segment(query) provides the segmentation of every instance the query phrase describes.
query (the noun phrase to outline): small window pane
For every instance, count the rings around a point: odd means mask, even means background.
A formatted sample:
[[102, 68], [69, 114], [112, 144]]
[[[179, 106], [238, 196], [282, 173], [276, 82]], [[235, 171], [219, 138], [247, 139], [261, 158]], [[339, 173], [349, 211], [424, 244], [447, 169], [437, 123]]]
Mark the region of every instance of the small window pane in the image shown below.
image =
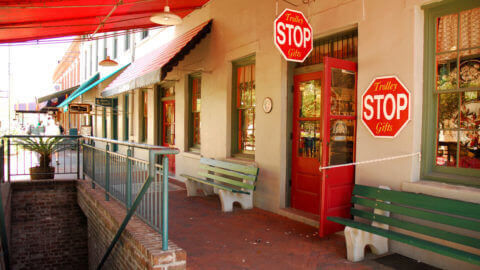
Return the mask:
[[301, 82], [299, 87], [300, 91], [301, 104], [300, 111], [300, 117], [320, 117], [321, 113], [321, 80], [313, 80], [311, 81]]
[[460, 123], [462, 128], [473, 129], [480, 129], [480, 91], [472, 91], [470, 92], [466, 92], [462, 93], [461, 119]]
[[349, 71], [338, 69], [332, 69], [331, 96], [331, 111], [332, 115], [355, 116], [355, 73]]
[[240, 119], [241, 136], [242, 140], [241, 141], [241, 149], [249, 151], [254, 151], [255, 149], [255, 137], [254, 133], [255, 129], [254, 123], [255, 125], [255, 110], [253, 107], [252, 109], [242, 110], [239, 111], [240, 117], [239, 121]]
[[480, 7], [473, 9], [464, 11], [460, 13], [460, 48], [469, 48], [476, 47], [480, 46]]
[[457, 141], [458, 131], [451, 131], [441, 130], [438, 134], [437, 154], [436, 163], [437, 166], [456, 167], [457, 145]]
[[348, 120], [340, 119], [338, 120], [332, 120], [331, 125], [329, 151], [329, 165], [344, 164], [353, 162], [353, 157], [354, 153], [353, 149], [354, 143], [354, 136], [355, 124], [354, 120]]
[[437, 19], [437, 52], [441, 52], [455, 50], [457, 49], [457, 44], [458, 22], [458, 14], [452, 14], [441, 17]]
[[442, 90], [457, 89], [457, 80], [458, 76], [457, 69], [457, 53], [449, 53], [436, 56], [437, 64], [437, 90]]
[[460, 134], [460, 159], [459, 166], [463, 168], [471, 168], [480, 169], [480, 152], [479, 143], [480, 131], [462, 131]]
[[[460, 87], [465, 88], [476, 87], [480, 87], [480, 54], [476, 54], [478, 55], [473, 55], [469, 57], [462, 57], [460, 60]], [[475, 50], [470, 50], [473, 51]]]
[[449, 129], [458, 127], [458, 119], [459, 97], [459, 93], [445, 93], [439, 95], [438, 105], [438, 129]]
[[299, 137], [298, 154], [299, 157], [303, 157], [314, 158], [320, 161], [321, 151], [321, 127], [319, 121], [300, 121]]

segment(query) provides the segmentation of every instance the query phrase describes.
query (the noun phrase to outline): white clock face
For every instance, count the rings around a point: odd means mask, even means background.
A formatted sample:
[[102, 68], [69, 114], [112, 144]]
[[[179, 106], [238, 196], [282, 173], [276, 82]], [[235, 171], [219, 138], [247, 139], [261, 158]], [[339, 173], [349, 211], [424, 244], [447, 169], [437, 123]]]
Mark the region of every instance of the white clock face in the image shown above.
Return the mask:
[[265, 98], [263, 102], [263, 109], [265, 113], [270, 113], [272, 109], [272, 100], [269, 98]]

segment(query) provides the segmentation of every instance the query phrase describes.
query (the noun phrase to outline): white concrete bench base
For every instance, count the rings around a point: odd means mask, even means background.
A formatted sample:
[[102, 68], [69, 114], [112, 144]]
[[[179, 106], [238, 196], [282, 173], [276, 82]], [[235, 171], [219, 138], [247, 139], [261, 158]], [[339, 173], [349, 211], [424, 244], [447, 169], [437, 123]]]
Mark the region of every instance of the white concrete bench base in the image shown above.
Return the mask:
[[218, 193], [221, 201], [222, 209], [223, 212], [230, 212], [233, 210], [233, 206], [234, 202], [238, 202], [241, 205], [242, 209], [252, 209], [253, 207], [253, 196], [252, 194], [248, 194], [234, 193], [226, 190], [218, 189]]
[[[187, 179], [185, 183], [186, 183], [187, 195], [188, 197], [193, 196], [205, 195], [206, 196], [214, 194], [214, 190], [213, 186], [206, 185], [195, 181], [189, 180]], [[198, 190], [200, 190], [204, 193], [203, 194], [199, 194]]]

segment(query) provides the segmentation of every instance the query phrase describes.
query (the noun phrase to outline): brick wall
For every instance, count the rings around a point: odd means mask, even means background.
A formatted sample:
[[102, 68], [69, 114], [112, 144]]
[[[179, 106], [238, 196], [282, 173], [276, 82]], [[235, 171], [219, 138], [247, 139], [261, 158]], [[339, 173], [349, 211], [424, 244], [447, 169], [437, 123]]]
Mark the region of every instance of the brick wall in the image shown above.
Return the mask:
[[11, 263], [12, 269], [86, 269], [88, 264], [87, 235], [87, 221], [77, 203], [76, 180], [62, 181], [42, 181], [12, 182], [11, 209], [12, 213], [11, 222]]
[[[182, 269], [186, 269], [186, 252], [173, 243], [169, 241], [168, 250], [163, 252], [161, 235], [156, 232], [143, 222], [136, 217], [132, 217], [125, 230], [122, 234], [105, 265], [103, 269], [160, 269], [165, 270]], [[92, 189], [89, 181], [80, 181], [77, 183], [78, 197], [78, 204], [84, 212], [88, 220], [88, 243], [89, 269], [95, 269], [100, 261], [118, 229], [126, 214], [126, 209], [113, 199], [109, 201], [105, 201], [104, 192], [99, 187]]]

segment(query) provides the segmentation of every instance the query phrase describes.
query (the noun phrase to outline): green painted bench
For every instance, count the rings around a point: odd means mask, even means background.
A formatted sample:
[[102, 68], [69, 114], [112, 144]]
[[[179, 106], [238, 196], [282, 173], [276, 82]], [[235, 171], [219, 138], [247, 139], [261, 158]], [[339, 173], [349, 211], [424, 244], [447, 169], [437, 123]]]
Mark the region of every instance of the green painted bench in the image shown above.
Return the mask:
[[200, 170], [197, 174], [203, 178], [184, 174], [180, 175], [186, 178], [187, 196], [195, 196], [199, 195], [198, 191], [202, 190], [205, 195], [209, 195], [217, 192], [221, 201], [222, 211], [229, 212], [233, 210], [233, 202], [239, 202], [243, 209], [249, 209], [253, 208], [253, 192], [255, 188], [259, 169], [253, 166], [249, 166], [206, 158], [201, 158], [200, 163]]
[[[381, 254], [388, 251], [387, 238], [423, 249], [468, 262], [475, 265], [480, 265], [480, 256], [466, 251], [442, 244], [446, 241], [464, 246], [471, 251], [476, 250], [480, 251], [480, 239], [471, 235], [480, 235], [480, 204], [473, 203], [415, 193], [396, 191], [360, 185], [355, 185], [351, 202], [363, 209], [374, 209], [374, 213], [356, 208], [351, 208], [351, 215], [372, 222], [372, 225], [366, 223], [338, 217], [327, 217], [328, 220], [345, 225], [345, 235], [347, 247], [347, 256], [349, 260], [354, 261], [362, 260], [364, 256], [364, 246], [369, 245], [374, 253]], [[402, 230], [402, 232], [390, 230], [390, 226]], [[394, 217], [390, 217], [390, 213], [394, 213]], [[426, 241], [423, 236], [431, 239]], [[431, 242], [433, 236], [436, 240]], [[447, 232], [446, 228], [450, 228]]]

